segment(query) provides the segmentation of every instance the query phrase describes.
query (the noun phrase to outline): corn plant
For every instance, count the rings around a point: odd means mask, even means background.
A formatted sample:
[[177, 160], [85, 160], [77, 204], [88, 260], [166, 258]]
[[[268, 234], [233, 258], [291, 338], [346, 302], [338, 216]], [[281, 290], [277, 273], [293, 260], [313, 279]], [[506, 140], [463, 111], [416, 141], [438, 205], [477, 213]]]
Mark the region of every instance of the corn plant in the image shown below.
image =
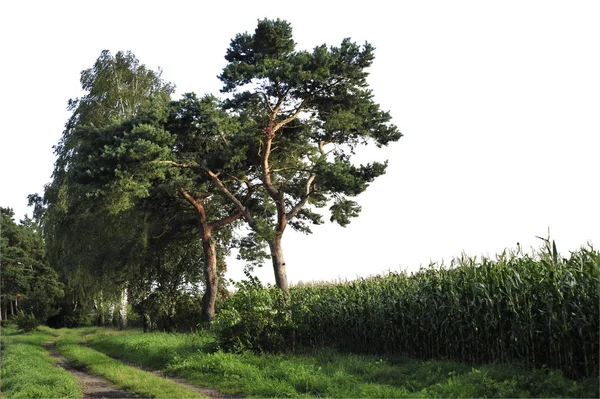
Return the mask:
[[529, 255], [520, 250], [503, 252], [492, 259], [485, 257], [478, 259], [464, 255], [452, 261], [449, 267], [431, 265], [412, 274], [396, 273], [337, 284], [307, 285], [292, 288], [292, 309], [295, 345], [307, 347], [332, 347], [348, 351], [405, 355], [425, 359], [450, 359], [473, 363], [516, 363], [562, 370], [565, 375], [576, 377], [599, 374], [599, 326], [600, 253], [591, 246], [572, 252], [568, 258], [560, 257], [553, 242], [545, 240], [542, 249]]

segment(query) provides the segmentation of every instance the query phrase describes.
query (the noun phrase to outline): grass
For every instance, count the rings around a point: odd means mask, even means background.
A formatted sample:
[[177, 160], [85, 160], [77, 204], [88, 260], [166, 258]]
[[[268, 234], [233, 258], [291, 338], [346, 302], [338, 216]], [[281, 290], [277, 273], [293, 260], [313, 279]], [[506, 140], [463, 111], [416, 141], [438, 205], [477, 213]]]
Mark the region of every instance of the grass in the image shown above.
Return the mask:
[[203, 397], [194, 391], [177, 383], [154, 375], [148, 372], [128, 366], [98, 351], [78, 344], [82, 339], [80, 330], [74, 330], [80, 334], [72, 333], [65, 335], [57, 340], [57, 350], [68, 359], [78, 365], [85, 366], [86, 372], [103, 377], [112, 382], [119, 388], [123, 388], [142, 397], [167, 398], [199, 398]]
[[36, 331], [25, 334], [17, 334], [15, 329], [3, 328], [1, 341], [2, 349], [2, 365], [0, 375], [1, 379], [0, 390], [0, 398], [76, 398], [81, 397], [82, 393], [79, 383], [69, 372], [55, 366], [55, 361], [41, 345], [44, 342], [56, 339], [48, 330]]
[[87, 338], [91, 346], [111, 356], [122, 357], [131, 362], [163, 370], [168, 374], [181, 377], [196, 385], [214, 387], [225, 393], [250, 397], [362, 397], [396, 398], [401, 397], [598, 397], [598, 378], [590, 378], [576, 382], [565, 378], [558, 372], [543, 370], [532, 371], [512, 366], [492, 365], [473, 367], [467, 364], [445, 361], [421, 361], [403, 357], [383, 358], [339, 353], [333, 350], [323, 349], [300, 355], [257, 355], [249, 352], [238, 354], [227, 353], [217, 350], [214, 339], [209, 333], [191, 334], [181, 334], [122, 332], [103, 330]]

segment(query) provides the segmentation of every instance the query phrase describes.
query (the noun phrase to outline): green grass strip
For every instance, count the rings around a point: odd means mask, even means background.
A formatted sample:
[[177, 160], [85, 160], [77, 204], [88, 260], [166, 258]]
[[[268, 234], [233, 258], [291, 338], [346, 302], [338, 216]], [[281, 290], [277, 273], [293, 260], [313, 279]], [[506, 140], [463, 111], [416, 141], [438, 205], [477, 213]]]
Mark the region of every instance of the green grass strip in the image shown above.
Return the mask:
[[168, 374], [185, 378], [194, 385], [214, 387], [225, 393], [250, 397], [359, 397], [363, 398], [434, 397], [597, 397], [598, 378], [591, 378], [577, 382], [566, 379], [560, 373], [547, 370], [528, 370], [513, 366], [490, 365], [473, 367], [467, 364], [448, 361], [423, 361], [401, 357], [382, 359], [378, 357], [339, 353], [333, 350], [324, 349], [303, 355], [278, 355], [268, 354], [258, 355], [248, 352], [240, 354], [226, 353], [216, 349], [212, 335], [205, 332], [194, 334], [181, 334], [126, 332], [117, 332], [110, 330], [100, 330], [88, 338], [89, 345], [114, 357], [123, 357], [130, 362], [161, 369]]
[[204, 398], [200, 394], [175, 382], [154, 375], [150, 373], [124, 364], [88, 347], [81, 346], [78, 342], [81, 338], [73, 334], [69, 334], [57, 339], [57, 350], [64, 356], [77, 365], [85, 366], [87, 372], [103, 377], [112, 382], [119, 388], [128, 390], [133, 393], [144, 397], [167, 398]]
[[77, 379], [67, 371], [55, 365], [55, 361], [47, 351], [40, 344], [56, 338], [46, 332], [35, 332], [24, 334], [18, 334], [2, 329], [2, 365], [0, 375], [1, 380], [0, 389], [0, 398], [80, 398], [82, 394], [81, 387]]

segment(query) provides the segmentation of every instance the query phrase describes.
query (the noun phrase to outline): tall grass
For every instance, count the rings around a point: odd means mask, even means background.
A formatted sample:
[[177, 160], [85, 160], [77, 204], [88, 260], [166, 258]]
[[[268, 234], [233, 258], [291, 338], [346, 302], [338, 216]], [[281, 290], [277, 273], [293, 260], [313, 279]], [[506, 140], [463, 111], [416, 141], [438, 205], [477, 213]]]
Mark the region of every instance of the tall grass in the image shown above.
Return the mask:
[[126, 365], [100, 352], [77, 343], [81, 338], [73, 334], [67, 334], [57, 339], [57, 350], [64, 356], [77, 365], [84, 366], [87, 372], [103, 377], [112, 382], [119, 388], [123, 388], [141, 397], [151, 397], [159, 399], [182, 398], [201, 398], [205, 397], [188, 388], [170, 380], [156, 376], [151, 373]]
[[[414, 274], [398, 273], [335, 285], [305, 286], [292, 289], [292, 310], [296, 344], [305, 347], [329, 347], [358, 352], [397, 354], [426, 359], [449, 359], [472, 363], [516, 363], [561, 370], [570, 377], [597, 376], [599, 371], [599, 325], [600, 253], [590, 246], [571, 253], [567, 259], [559, 255], [554, 244], [547, 240], [539, 252], [528, 255], [518, 251], [505, 251], [494, 259], [484, 257], [479, 260], [465, 256], [454, 260], [449, 268], [430, 266]], [[223, 330], [240, 328], [245, 316], [233, 317], [225, 311], [226, 323], [216, 323]]]
[[195, 334], [176, 334], [129, 332], [116, 334], [110, 331], [102, 330], [87, 339], [92, 347], [107, 354], [124, 358], [131, 362], [161, 369], [168, 374], [186, 378], [192, 385], [217, 387], [222, 393], [246, 397], [335, 397], [339, 398], [458, 397], [598, 397], [598, 380], [591, 378], [576, 382], [568, 380], [558, 373], [545, 370], [530, 371], [522, 367], [487, 365], [474, 367], [466, 364], [447, 361], [423, 361], [401, 357], [384, 357], [341, 353], [331, 349], [318, 349], [301, 355], [257, 354], [247, 351], [240, 353], [227, 353], [215, 349], [212, 333], [205, 331]]
[[41, 343], [55, 338], [47, 332], [41, 331], [17, 335], [13, 332], [3, 327], [1, 345], [0, 398], [79, 398], [82, 393], [80, 384], [69, 372], [56, 366], [54, 359], [50, 356], [49, 352], [42, 347]]

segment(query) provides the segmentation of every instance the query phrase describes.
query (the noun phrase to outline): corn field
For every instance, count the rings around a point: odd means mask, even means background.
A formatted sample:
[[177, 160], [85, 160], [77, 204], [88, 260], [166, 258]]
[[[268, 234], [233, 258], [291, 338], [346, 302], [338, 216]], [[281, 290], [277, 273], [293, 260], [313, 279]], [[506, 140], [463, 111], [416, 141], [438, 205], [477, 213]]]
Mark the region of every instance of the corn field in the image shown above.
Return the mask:
[[311, 347], [328, 346], [350, 351], [406, 355], [426, 359], [442, 358], [475, 363], [516, 363], [562, 370], [565, 375], [575, 377], [599, 375], [599, 328], [600, 253], [590, 246], [571, 253], [569, 258], [560, 257], [554, 244], [547, 240], [541, 251], [530, 255], [507, 251], [493, 259], [484, 258], [478, 260], [464, 256], [454, 260], [449, 268], [430, 266], [414, 274], [398, 273], [341, 284], [292, 288], [292, 309], [296, 345]]

